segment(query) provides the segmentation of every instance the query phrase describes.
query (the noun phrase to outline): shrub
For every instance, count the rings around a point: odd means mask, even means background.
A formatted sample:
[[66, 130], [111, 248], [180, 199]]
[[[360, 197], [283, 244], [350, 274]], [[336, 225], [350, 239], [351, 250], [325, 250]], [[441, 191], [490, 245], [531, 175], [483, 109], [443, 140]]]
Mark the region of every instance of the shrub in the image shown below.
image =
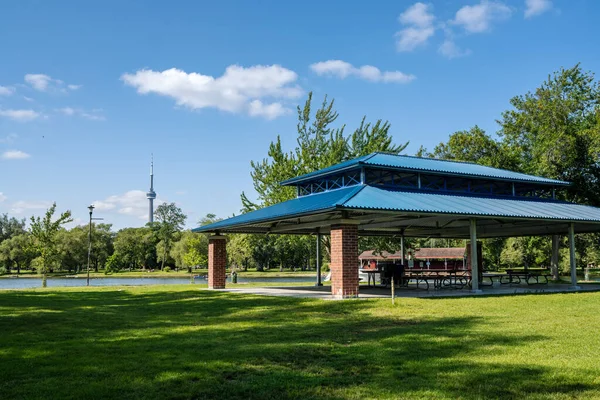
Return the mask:
[[164, 267], [163, 270], [163, 271], [168, 273], [169, 272], [171, 271], [171, 268], [167, 266], [168, 267]]
[[6, 267], [2, 266], [0, 266], [0, 275], [3, 275], [8, 273], [8, 271]]

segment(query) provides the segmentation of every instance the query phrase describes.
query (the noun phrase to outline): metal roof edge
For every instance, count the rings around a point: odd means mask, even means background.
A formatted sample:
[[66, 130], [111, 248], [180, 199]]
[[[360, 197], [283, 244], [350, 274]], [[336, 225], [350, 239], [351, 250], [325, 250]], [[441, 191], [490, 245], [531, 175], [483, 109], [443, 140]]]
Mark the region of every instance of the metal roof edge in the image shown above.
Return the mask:
[[[372, 152], [372, 153], [341, 162], [321, 169], [284, 180], [279, 183], [282, 186], [288, 186], [295, 183], [311, 179], [332, 173], [343, 171], [355, 168], [376, 155], [379, 152]], [[333, 168], [338, 165], [343, 163], [352, 163], [346, 166], [338, 168]], [[392, 154], [390, 153], [380, 153], [383, 154]], [[354, 161], [354, 163], [350, 162]]]
[[[285, 215], [286, 219], [298, 218], [307, 215], [312, 215], [318, 213], [318, 214], [336, 210], [337, 206], [329, 206], [327, 207], [319, 208], [309, 211], [293, 214]], [[212, 226], [228, 220], [224, 220], [200, 227], [195, 228], [191, 230], [194, 233], [207, 233], [218, 232], [220, 231], [219, 227], [215, 228], [209, 228]], [[282, 215], [268, 218], [260, 221], [260, 223], [267, 223], [281, 219]], [[241, 224], [239, 226], [250, 225], [257, 222], [252, 220]], [[227, 225], [223, 226], [223, 230], [225, 230], [230, 226]]]

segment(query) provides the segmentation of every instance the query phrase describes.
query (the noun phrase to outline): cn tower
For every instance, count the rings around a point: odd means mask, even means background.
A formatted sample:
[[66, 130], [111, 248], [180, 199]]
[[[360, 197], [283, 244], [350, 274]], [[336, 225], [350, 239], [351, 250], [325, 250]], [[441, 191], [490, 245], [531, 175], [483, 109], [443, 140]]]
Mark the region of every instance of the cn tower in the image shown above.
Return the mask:
[[147, 193], [146, 196], [149, 201], [149, 207], [148, 222], [152, 223], [153, 221], [153, 214], [154, 210], [153, 206], [153, 202], [156, 197], [156, 192], [154, 191], [153, 184], [153, 156], [152, 154], [151, 160], [151, 164], [150, 185], [150, 189]]

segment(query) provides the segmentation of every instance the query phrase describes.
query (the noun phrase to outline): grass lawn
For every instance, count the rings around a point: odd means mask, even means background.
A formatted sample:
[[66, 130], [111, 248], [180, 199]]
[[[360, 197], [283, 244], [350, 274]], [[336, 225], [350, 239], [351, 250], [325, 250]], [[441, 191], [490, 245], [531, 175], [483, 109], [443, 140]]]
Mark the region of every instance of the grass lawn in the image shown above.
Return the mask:
[[388, 300], [342, 301], [265, 297], [210, 291], [184, 285], [116, 288], [82, 288], [18, 291], [0, 291], [0, 399], [73, 398], [168, 399], [273, 399], [462, 398], [466, 399], [497, 398], [600, 398], [600, 293], [587, 293], [439, 299], [400, 299], [394, 308]]

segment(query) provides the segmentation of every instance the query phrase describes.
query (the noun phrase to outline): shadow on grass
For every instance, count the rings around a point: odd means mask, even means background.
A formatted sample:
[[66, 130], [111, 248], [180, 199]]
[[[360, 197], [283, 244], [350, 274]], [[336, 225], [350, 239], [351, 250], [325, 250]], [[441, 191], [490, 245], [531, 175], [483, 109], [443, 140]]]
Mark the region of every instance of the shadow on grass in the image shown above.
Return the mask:
[[251, 399], [319, 398], [326, 399], [361, 398], [519, 398], [528, 395], [574, 395], [597, 387], [571, 382], [557, 370], [518, 364], [497, 364], [480, 359], [482, 354], [512, 349], [544, 340], [543, 336], [514, 333], [498, 335], [483, 328], [490, 322], [481, 317], [408, 317], [390, 314], [376, 317], [368, 311], [376, 305], [370, 301], [329, 302], [295, 298], [261, 297], [189, 289], [173, 291], [40, 291], [0, 293], [0, 377], [0, 398], [228, 398]]

